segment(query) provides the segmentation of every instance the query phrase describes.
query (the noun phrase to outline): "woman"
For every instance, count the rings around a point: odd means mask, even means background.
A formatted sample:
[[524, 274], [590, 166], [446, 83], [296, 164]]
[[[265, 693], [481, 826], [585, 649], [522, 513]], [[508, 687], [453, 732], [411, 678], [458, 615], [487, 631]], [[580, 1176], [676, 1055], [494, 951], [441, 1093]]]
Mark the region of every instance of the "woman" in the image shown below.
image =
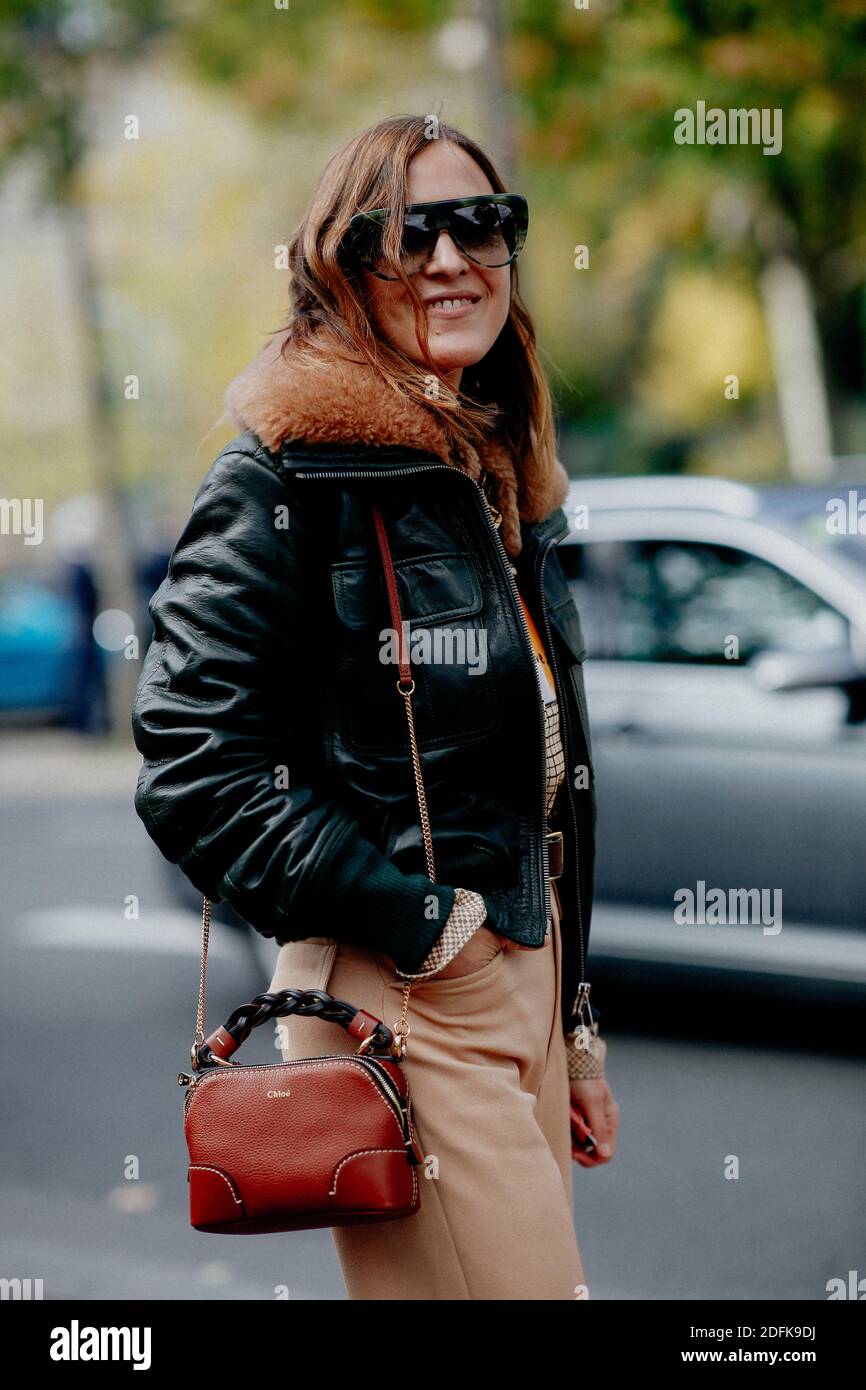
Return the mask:
[[[329, 163], [290, 247], [293, 318], [230, 386], [225, 405], [240, 433], [211, 466], [151, 609], [156, 634], [144, 665], [132, 721], [143, 764], [135, 804], [155, 842], [210, 899], [226, 898], [254, 928], [282, 944], [271, 988], [324, 988], [392, 1024], [410, 978], [406, 1067], [425, 1161], [420, 1210], [408, 1219], [332, 1229], [350, 1297], [390, 1299], [576, 1298], [587, 1294], [573, 1223], [571, 1162], [587, 1167], [610, 1161], [619, 1113], [606, 1081], [585, 984], [594, 848], [595, 801], [582, 672], [584, 639], [554, 545], [565, 533], [566, 474], [556, 459], [549, 396], [514, 276], [528, 216], [481, 149], [458, 131], [415, 117], [385, 120], [352, 139]], [[428, 875], [404, 714], [387, 654], [390, 617], [370, 506], [381, 508], [412, 643], [415, 723], [435, 855], [435, 879]], [[281, 1024], [284, 1058], [354, 1050], [356, 1044], [336, 1024], [294, 1017]]]

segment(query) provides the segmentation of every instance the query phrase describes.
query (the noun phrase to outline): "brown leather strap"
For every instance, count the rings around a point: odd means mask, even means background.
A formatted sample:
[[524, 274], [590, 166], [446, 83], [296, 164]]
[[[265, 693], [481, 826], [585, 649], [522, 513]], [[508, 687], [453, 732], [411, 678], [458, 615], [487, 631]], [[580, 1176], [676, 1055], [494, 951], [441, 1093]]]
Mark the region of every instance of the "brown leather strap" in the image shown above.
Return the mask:
[[561, 831], [547, 831], [548, 853], [548, 875], [550, 879], [560, 878], [563, 872], [563, 835]]
[[380, 508], [374, 501], [372, 507], [375, 529], [385, 576], [392, 626], [398, 634], [398, 656], [400, 675], [397, 684], [398, 691], [403, 699], [408, 727], [410, 747], [429, 878], [435, 883], [436, 877], [432, 841], [429, 824], [426, 795], [414, 727], [414, 718], [411, 699], [415, 686], [412, 676], [398, 591], [390, 547]]
[[346, 1031], [351, 1036], [363, 1040], [370, 1036], [380, 1024], [380, 1020], [359, 1008], [352, 1021], [348, 1026]]
[[408, 650], [406, 646], [402, 615], [391, 551], [379, 505], [375, 501], [372, 505], [374, 524], [384, 571], [388, 600], [391, 614], [392, 624], [398, 635], [399, 668], [400, 682], [409, 683], [412, 679]]
[[205, 1040], [206, 1044], [219, 1059], [226, 1059], [237, 1050], [238, 1044], [226, 1031], [222, 1025]]

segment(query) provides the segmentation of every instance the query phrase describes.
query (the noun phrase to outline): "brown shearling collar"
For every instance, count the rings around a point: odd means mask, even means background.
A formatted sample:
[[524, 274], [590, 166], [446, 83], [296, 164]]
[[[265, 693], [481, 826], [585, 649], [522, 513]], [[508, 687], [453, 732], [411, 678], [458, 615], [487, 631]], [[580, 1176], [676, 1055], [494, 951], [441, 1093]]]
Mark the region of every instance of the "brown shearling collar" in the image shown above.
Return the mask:
[[568, 491], [568, 476], [559, 460], [549, 472], [531, 468], [518, 478], [511, 452], [499, 438], [491, 436], [480, 450], [470, 447], [454, 449], [434, 414], [393, 388], [364, 360], [346, 362], [335, 355], [313, 364], [301, 362], [290, 346], [280, 355], [285, 329], [264, 346], [229, 386], [223, 398], [227, 414], [237, 429], [250, 429], [273, 451], [283, 440], [302, 440], [309, 444], [397, 445], [423, 450], [480, 480], [483, 471], [492, 478], [495, 505], [502, 513], [501, 535], [507, 551], [515, 557], [521, 550], [520, 522], [538, 522], [562, 504]]

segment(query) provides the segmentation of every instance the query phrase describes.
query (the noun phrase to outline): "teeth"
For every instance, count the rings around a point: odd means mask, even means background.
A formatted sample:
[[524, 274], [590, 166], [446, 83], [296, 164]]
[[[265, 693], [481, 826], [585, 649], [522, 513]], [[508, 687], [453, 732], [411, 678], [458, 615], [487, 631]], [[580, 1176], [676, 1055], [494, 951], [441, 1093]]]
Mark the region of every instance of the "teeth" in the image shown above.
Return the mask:
[[444, 308], [449, 309], [452, 307], [457, 307], [464, 303], [472, 302], [468, 297], [456, 299], [440, 299], [433, 301], [431, 307], [436, 308]]

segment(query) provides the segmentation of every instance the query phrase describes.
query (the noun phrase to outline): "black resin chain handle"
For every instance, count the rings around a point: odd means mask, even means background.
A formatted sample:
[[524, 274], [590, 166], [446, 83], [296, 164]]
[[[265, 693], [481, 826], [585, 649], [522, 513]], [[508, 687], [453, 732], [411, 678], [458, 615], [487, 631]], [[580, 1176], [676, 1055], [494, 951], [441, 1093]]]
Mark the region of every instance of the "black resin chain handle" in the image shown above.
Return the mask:
[[227, 1057], [248, 1038], [253, 1029], [282, 1016], [317, 1017], [351, 1031], [356, 1019], [368, 1021], [368, 1025], [363, 1031], [365, 1038], [363, 1052], [374, 1056], [380, 1053], [390, 1057], [394, 1034], [382, 1021], [373, 1019], [362, 1010], [321, 990], [288, 988], [278, 992], [264, 992], [236, 1009], [223, 1026], [207, 1039], [192, 1047], [193, 1070], [228, 1064]]

